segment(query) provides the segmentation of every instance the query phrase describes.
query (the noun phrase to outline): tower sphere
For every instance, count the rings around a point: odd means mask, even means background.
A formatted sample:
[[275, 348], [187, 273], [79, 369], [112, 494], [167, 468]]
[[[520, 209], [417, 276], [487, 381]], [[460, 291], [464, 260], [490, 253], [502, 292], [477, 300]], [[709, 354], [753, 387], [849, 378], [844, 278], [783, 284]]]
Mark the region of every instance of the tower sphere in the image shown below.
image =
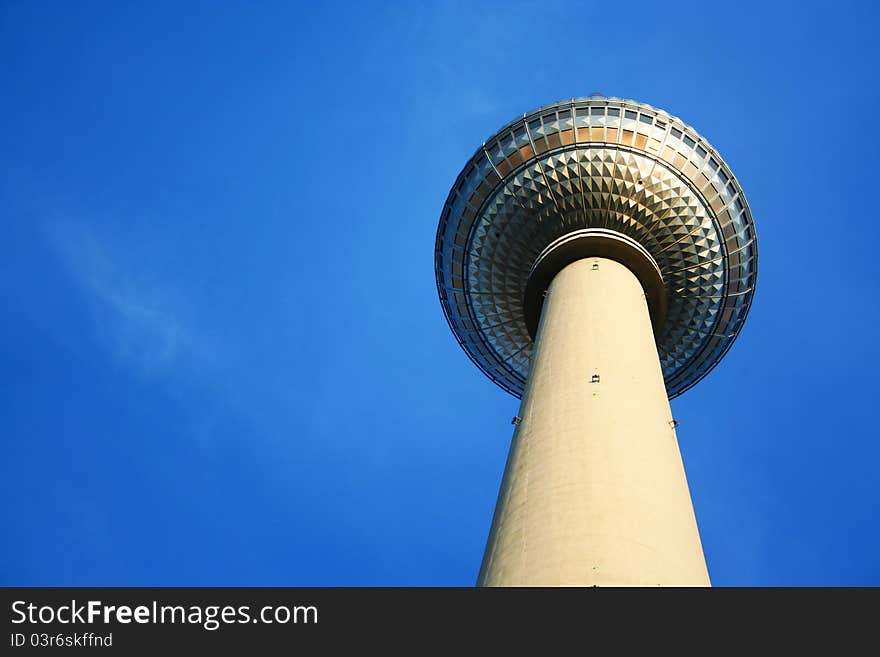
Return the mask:
[[751, 213], [740, 185], [722, 157], [694, 129], [664, 111], [630, 100], [593, 95], [544, 106], [507, 124], [479, 148], [460, 173], [443, 208], [435, 242], [435, 274], [442, 307], [457, 340], [480, 369], [505, 390], [520, 398], [523, 394], [546, 286], [557, 272], [575, 259], [598, 255], [623, 262], [638, 277], [646, 294], [667, 394], [672, 399], [697, 383], [721, 360], [742, 328], [752, 301], [757, 275], [757, 241]]

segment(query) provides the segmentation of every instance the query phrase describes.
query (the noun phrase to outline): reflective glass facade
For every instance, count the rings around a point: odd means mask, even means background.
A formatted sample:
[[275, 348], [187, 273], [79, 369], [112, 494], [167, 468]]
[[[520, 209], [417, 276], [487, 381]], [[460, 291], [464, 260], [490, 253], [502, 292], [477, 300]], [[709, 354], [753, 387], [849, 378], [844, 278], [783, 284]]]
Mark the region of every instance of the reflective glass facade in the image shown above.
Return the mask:
[[752, 299], [757, 273], [757, 245], [752, 217], [739, 184], [720, 156], [698, 133], [675, 117], [649, 106], [616, 98], [594, 97], [557, 103], [534, 111], [502, 128], [479, 148], [458, 177], [443, 209], [435, 245], [435, 268], [439, 295], [448, 321], [464, 350], [491, 379], [516, 396], [521, 396], [533, 347], [523, 318], [523, 297], [529, 270], [545, 246], [573, 230], [604, 227], [628, 235], [647, 249], [660, 267], [667, 295], [668, 315], [662, 330], [655, 337], [669, 397], [674, 397], [698, 382], [725, 354], [743, 325]]

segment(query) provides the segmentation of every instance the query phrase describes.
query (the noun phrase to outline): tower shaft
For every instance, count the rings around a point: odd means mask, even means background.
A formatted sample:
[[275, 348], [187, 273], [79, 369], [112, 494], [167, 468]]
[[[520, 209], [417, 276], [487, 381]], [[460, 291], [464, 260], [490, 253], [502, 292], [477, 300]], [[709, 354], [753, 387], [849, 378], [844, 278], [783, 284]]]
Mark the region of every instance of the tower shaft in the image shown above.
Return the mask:
[[526, 585], [637, 585], [710, 585], [642, 284], [627, 267], [611, 259], [590, 257], [566, 265], [553, 279], [543, 305], [533, 357], [478, 583], [485, 586]]

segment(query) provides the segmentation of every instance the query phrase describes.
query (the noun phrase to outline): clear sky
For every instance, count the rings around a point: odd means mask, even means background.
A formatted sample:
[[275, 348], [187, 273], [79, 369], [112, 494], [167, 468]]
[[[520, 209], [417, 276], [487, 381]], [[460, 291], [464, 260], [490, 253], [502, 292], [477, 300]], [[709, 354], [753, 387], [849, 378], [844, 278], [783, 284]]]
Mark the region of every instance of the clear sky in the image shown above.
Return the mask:
[[451, 184], [476, 147], [505, 122], [542, 104], [595, 92], [645, 101], [684, 119], [719, 149], [745, 189], [756, 221], [760, 253], [757, 295], [744, 330], [720, 366], [672, 405], [710, 574], [716, 585], [880, 585], [880, 446], [877, 425], [880, 308], [877, 259], [878, 85], [878, 15], [873, 3], [642, 3], [511, 2], [361, 3], [21, 2], [0, 4], [0, 424], [4, 453], [0, 463], [0, 585], [472, 585], [479, 569], [518, 403], [472, 366], [444, 321], [433, 279], [433, 245], [439, 214]]

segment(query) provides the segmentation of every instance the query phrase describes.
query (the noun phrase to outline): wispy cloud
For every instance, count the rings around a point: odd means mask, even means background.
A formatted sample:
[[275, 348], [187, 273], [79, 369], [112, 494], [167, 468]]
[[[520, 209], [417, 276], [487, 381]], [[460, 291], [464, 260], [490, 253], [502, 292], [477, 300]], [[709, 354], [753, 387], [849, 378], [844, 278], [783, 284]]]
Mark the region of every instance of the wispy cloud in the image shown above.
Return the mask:
[[68, 223], [54, 223], [45, 227], [51, 245], [66, 265], [75, 281], [85, 294], [94, 318], [98, 334], [116, 358], [134, 367], [142, 374], [150, 374], [167, 368], [175, 362], [190, 341], [188, 334], [173, 311], [169, 298], [171, 292], [149, 271], [139, 269], [137, 263], [126, 261], [125, 254], [116, 249], [106, 240], [99, 239], [90, 229]]
[[43, 235], [78, 293], [80, 305], [87, 309], [93, 335], [101, 347], [125, 369], [139, 376], [153, 378], [182, 391], [198, 391], [200, 405], [188, 416], [193, 437], [204, 449], [210, 448], [216, 424], [224, 417], [234, 417], [236, 422], [244, 422], [268, 436], [288, 437], [302, 425], [300, 410], [290, 406], [290, 392], [300, 381], [285, 364], [272, 333], [258, 332], [262, 340], [253, 340], [253, 323], [240, 326], [224, 322], [224, 306], [212, 307], [198, 291], [201, 274], [182, 266], [175, 244], [145, 236], [123, 235], [93, 223], [55, 220], [42, 223]]

